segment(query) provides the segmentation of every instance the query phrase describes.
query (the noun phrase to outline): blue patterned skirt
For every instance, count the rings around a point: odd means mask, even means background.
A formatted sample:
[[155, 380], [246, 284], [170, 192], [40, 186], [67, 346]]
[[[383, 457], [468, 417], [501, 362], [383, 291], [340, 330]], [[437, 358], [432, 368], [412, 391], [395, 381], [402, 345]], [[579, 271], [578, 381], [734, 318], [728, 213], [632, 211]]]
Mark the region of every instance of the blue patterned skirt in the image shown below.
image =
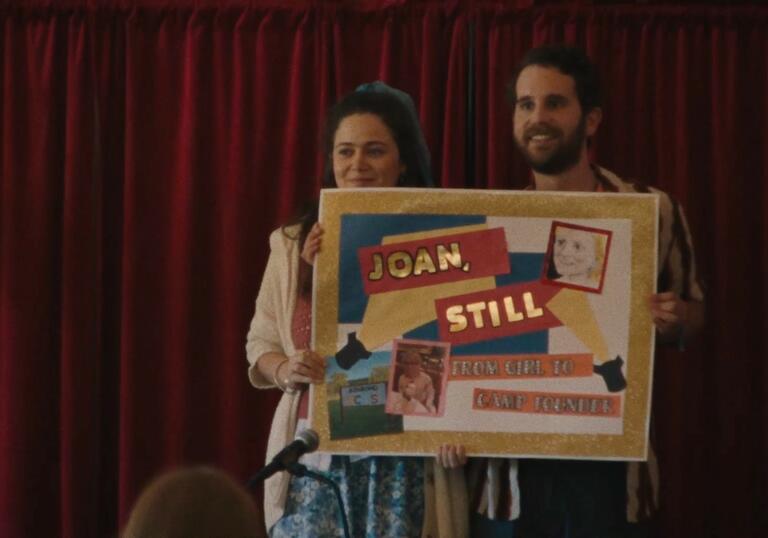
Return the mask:
[[[424, 459], [420, 457], [392, 457], [374, 456], [353, 461], [347, 456], [333, 456], [329, 470], [323, 473], [338, 484], [346, 509], [351, 536], [356, 538], [409, 537], [418, 538], [421, 534], [424, 512]], [[336, 497], [331, 487], [308, 477], [291, 477], [284, 514], [270, 530], [271, 538], [298, 537], [343, 538], [343, 528]]]

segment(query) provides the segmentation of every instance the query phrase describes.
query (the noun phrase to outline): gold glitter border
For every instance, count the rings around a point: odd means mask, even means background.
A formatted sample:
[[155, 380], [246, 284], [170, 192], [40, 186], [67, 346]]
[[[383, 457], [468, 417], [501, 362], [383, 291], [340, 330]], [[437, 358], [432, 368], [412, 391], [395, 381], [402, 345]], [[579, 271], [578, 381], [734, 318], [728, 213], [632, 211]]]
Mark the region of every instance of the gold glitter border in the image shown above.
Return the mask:
[[632, 232], [632, 284], [630, 304], [627, 386], [624, 395], [624, 415], [623, 434], [556, 434], [493, 432], [416, 431], [331, 441], [329, 433], [325, 385], [315, 386], [312, 404], [313, 427], [320, 436], [321, 450], [334, 453], [434, 454], [443, 443], [464, 444], [468, 454], [643, 460], [647, 454], [647, 435], [650, 407], [654, 330], [646, 299], [655, 291], [658, 199], [654, 194], [585, 193], [456, 190], [446, 189], [361, 189], [357, 190], [324, 190], [321, 196], [321, 222], [324, 228], [323, 247], [316, 260], [315, 290], [321, 293], [322, 301], [316, 300], [313, 318], [315, 350], [323, 356], [330, 356], [336, 353], [338, 306], [339, 235], [342, 215], [396, 213], [442, 215], [481, 215], [497, 217], [533, 217], [557, 219], [630, 219]]

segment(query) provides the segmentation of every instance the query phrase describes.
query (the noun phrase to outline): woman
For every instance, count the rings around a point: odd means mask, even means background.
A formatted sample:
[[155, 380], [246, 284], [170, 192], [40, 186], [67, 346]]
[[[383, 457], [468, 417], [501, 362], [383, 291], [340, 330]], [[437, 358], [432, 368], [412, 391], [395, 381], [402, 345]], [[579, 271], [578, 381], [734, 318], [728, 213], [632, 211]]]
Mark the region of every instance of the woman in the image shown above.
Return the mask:
[[[277, 387], [285, 391], [274, 416], [267, 452], [267, 459], [292, 440], [297, 427], [306, 416], [307, 398], [306, 384], [323, 382], [323, 359], [309, 348], [311, 301], [311, 265], [320, 246], [322, 233], [315, 208], [296, 223], [273, 232], [270, 238], [271, 251], [248, 336], [249, 377], [254, 386], [262, 388]], [[340, 485], [347, 509], [352, 536], [466, 536], [466, 491], [462, 469], [445, 470], [426, 458], [319, 456], [306, 463], [324, 470]], [[330, 112], [324, 135], [325, 173], [323, 187], [428, 187], [432, 185], [428, 163], [429, 159], [412, 103], [407, 95], [380, 83], [372, 83], [345, 97]], [[329, 491], [306, 478], [292, 478], [281, 472], [265, 483], [265, 517], [271, 536], [342, 536], [336, 499]], [[437, 457], [445, 467], [458, 467], [465, 462], [463, 451], [454, 447], [442, 447]], [[435, 502], [436, 489], [441, 502]]]
[[228, 475], [221, 471], [210, 467], [201, 466], [178, 469], [164, 473], [152, 481], [142, 492], [132, 510], [128, 521], [122, 534], [122, 538], [187, 538], [195, 536], [229, 536], [243, 538], [263, 538], [265, 535], [260, 515], [249, 493]]

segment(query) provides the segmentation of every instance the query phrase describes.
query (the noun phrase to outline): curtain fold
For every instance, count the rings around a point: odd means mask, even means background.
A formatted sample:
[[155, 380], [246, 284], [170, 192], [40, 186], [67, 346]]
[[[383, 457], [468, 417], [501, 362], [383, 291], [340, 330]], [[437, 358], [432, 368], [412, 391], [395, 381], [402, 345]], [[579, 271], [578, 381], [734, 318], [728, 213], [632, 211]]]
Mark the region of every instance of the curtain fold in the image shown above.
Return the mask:
[[22, 13], [1, 13], [2, 43], [2, 162], [0, 166], [0, 394], [0, 454], [0, 534], [7, 536], [36, 536], [80, 533], [92, 536], [95, 527], [90, 509], [97, 496], [98, 464], [83, 474], [82, 465], [99, 457], [100, 342], [100, 186], [93, 167], [95, 127], [88, 24], [84, 15], [56, 15], [46, 18], [28, 18]]
[[[94, 534], [97, 529], [91, 510], [98, 502], [99, 477], [103, 472], [97, 462], [101, 449], [101, 403], [104, 387], [101, 382], [101, 360], [102, 338], [101, 332], [103, 236], [102, 215], [102, 182], [96, 170], [97, 136], [90, 34], [87, 17], [75, 16], [66, 21], [66, 58], [61, 58], [66, 86], [65, 101], [59, 110], [63, 117], [64, 125], [60, 142], [64, 152], [60, 223], [52, 223], [61, 244], [60, 277], [60, 361], [59, 398], [61, 534], [72, 536]], [[91, 470], [83, 473], [83, 466], [90, 463]], [[46, 431], [53, 430], [50, 421]]]
[[142, 484], [159, 469], [183, 461], [214, 460], [241, 476], [259, 465], [275, 395], [250, 390], [245, 374], [244, 337], [253, 307], [269, 231], [292, 214], [299, 198], [310, 196], [320, 181], [315, 140], [329, 97], [325, 28], [316, 9], [270, 11], [136, 12], [126, 22], [125, 162], [121, 282], [120, 417], [119, 520], [124, 520]]

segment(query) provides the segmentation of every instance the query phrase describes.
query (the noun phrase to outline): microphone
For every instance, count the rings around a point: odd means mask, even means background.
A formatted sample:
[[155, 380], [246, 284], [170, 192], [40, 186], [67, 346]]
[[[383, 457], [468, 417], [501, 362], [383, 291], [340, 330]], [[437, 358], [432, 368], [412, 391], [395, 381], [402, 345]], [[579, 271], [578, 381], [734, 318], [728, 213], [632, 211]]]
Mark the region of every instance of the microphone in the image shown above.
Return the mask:
[[296, 463], [303, 454], [314, 452], [318, 448], [319, 444], [318, 434], [313, 429], [304, 429], [297, 434], [295, 440], [282, 449], [268, 464], [249, 480], [248, 485], [251, 486], [259, 482], [263, 481], [280, 471], [285, 470]]

